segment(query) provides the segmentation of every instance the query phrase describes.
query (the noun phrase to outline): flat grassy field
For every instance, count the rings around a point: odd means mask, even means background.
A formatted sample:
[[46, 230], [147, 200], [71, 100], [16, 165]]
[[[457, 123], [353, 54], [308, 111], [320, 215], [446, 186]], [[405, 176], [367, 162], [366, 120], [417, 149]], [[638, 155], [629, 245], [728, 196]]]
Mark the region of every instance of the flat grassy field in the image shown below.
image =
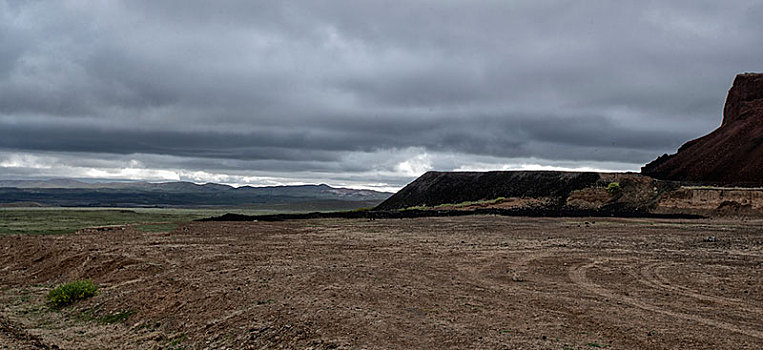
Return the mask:
[[144, 225], [146, 230], [164, 229], [180, 222], [185, 222], [197, 219], [231, 213], [250, 215], [265, 214], [273, 214], [273, 211], [267, 211], [240, 209], [196, 209], [152, 208], [5, 208], [0, 208], [0, 236], [12, 234], [63, 234], [72, 233], [83, 228], [113, 225], [164, 224], [165, 228], [154, 225]]

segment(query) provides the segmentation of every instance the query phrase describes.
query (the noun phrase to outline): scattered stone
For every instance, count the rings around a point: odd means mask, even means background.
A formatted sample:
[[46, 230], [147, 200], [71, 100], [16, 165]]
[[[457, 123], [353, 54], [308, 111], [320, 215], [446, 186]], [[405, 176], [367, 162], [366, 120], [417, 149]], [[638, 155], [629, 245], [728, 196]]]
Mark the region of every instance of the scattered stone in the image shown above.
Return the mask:
[[709, 236], [704, 239], [704, 242], [716, 242], [717, 240], [718, 239], [714, 236]]
[[524, 281], [522, 277], [517, 273], [514, 273], [512, 277], [512, 281], [517, 282], [522, 282]]

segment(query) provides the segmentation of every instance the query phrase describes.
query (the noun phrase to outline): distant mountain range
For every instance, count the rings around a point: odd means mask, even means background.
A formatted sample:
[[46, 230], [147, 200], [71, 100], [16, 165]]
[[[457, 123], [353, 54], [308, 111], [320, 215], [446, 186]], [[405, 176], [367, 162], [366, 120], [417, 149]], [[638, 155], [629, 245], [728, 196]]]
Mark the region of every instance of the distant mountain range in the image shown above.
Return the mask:
[[89, 207], [190, 207], [213, 206], [241, 206], [266, 209], [273, 208], [303, 210], [332, 210], [374, 206], [388, 198], [392, 193], [342, 188], [334, 188], [324, 184], [313, 185], [255, 187], [250, 186], [234, 187], [215, 183], [199, 184], [188, 182], [168, 182], [160, 183], [138, 182], [101, 182], [91, 183], [68, 179], [46, 180], [0, 180], [0, 205], [6, 206], [24, 204], [46, 206]]

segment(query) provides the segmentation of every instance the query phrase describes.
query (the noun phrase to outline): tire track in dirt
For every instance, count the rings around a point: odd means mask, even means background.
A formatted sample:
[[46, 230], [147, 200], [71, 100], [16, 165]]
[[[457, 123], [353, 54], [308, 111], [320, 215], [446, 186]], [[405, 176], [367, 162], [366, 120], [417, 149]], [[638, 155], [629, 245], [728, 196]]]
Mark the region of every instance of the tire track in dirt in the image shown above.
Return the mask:
[[[528, 273], [529, 265], [536, 260], [540, 260], [553, 255], [553, 253], [528, 249], [517, 250], [498, 252], [482, 258], [487, 261], [500, 261], [499, 257], [508, 255], [514, 259], [504, 263], [498, 263], [490, 264], [487, 268], [482, 268], [475, 272], [471, 270], [474, 266], [460, 267], [457, 269], [470, 281], [476, 285], [484, 286], [488, 286], [496, 282], [496, 276], [491, 274], [503, 275], [507, 278], [513, 280], [523, 280]], [[504, 288], [502, 283], [492, 289], [501, 290]], [[495, 270], [500, 266], [501, 273]]]
[[755, 338], [763, 339], [763, 331], [745, 328], [729, 323], [703, 317], [695, 315], [672, 311], [655, 306], [630, 297], [619, 295], [592, 282], [587, 278], [587, 271], [594, 266], [608, 260], [598, 260], [587, 264], [574, 266], [569, 269], [569, 276], [573, 283], [585, 290], [594, 294], [610, 299], [619, 301], [644, 310], [698, 323], [704, 325], [716, 327]]
[[0, 333], [20, 343], [35, 349], [51, 349], [50, 347], [43, 343], [40, 338], [27, 332], [27, 331], [19, 327], [2, 315], [0, 315]]
[[659, 273], [659, 270], [667, 268], [667, 266], [657, 263], [641, 266], [640, 273], [640, 277], [639, 281], [646, 285], [650, 286], [654, 288], [668, 290], [684, 296], [690, 297], [707, 302], [740, 308], [759, 314], [763, 314], [763, 309], [757, 307], [736, 299], [719, 296], [710, 296], [702, 294], [697, 291], [687, 287], [678, 285], [674, 285], [671, 281]]

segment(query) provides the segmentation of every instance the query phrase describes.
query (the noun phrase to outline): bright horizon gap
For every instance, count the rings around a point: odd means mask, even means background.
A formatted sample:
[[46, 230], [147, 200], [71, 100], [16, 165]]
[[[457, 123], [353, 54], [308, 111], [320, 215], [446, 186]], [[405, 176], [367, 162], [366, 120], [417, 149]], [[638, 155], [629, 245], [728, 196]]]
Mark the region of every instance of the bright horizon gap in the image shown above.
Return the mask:
[[[167, 169], [165, 174], [172, 173], [176, 175], [165, 178], [140, 177], [128, 178], [121, 177], [85, 176], [72, 177], [62, 176], [51, 176], [6, 178], [3, 180], [22, 180], [41, 181], [62, 179], [79, 181], [87, 183], [99, 183], [118, 182], [122, 183], [139, 182], [155, 183], [182, 182], [194, 183], [198, 185], [211, 184], [227, 185], [236, 188], [247, 186], [256, 187], [291, 186], [316, 185], [327, 185], [333, 188], [342, 188], [362, 190], [371, 190], [385, 192], [396, 192], [415, 179], [429, 171], [456, 172], [519, 171], [557, 171], [580, 172], [619, 173], [638, 172], [638, 169], [611, 169], [586, 166], [568, 167], [562, 166], [535, 164], [508, 164], [501, 166], [489, 166], [476, 164], [461, 166], [455, 169], [448, 170], [428, 169], [412, 176], [409, 182], [395, 187], [385, 183], [365, 184], [328, 181], [297, 181], [286, 179], [260, 178], [256, 181], [221, 181], [217, 179], [238, 177], [226, 174], [210, 174], [209, 179], [197, 178], [188, 178]], [[135, 170], [145, 170], [151, 173], [155, 173], [157, 169], [137, 169], [125, 168], [126, 172], [135, 174]], [[86, 173], [104, 175], [99, 171]], [[116, 170], [116, 174], [125, 173]]]

